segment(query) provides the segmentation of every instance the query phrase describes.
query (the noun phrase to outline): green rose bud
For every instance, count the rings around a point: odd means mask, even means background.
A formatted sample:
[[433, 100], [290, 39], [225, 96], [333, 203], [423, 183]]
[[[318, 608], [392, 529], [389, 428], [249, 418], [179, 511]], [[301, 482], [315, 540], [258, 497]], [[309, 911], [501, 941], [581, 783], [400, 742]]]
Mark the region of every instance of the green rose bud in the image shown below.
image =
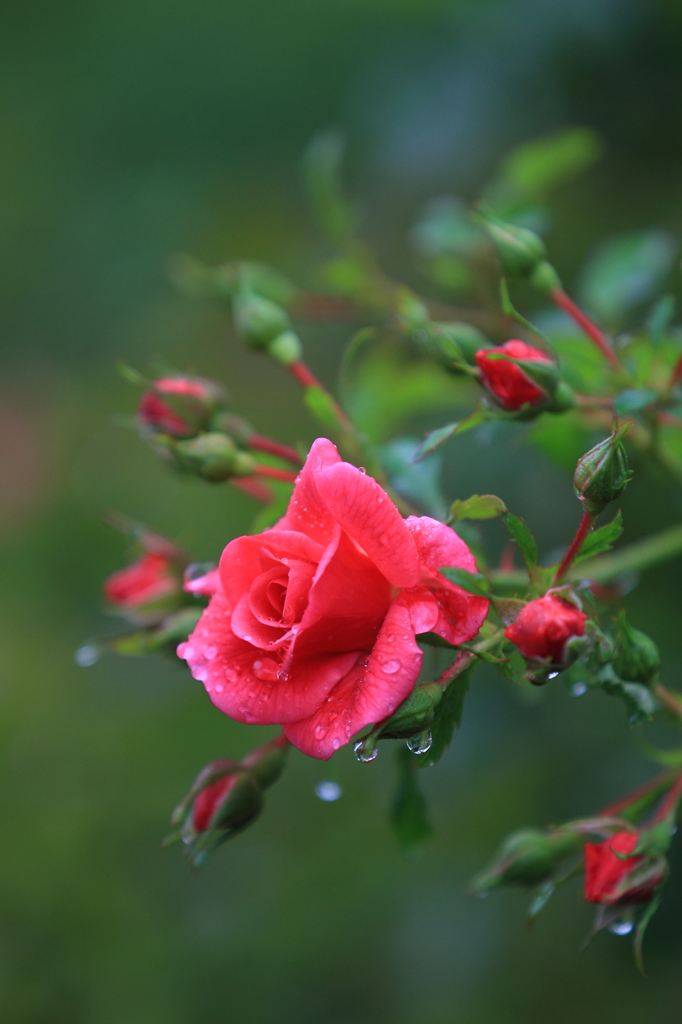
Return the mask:
[[250, 454], [239, 450], [231, 438], [224, 434], [212, 432], [200, 435], [190, 440], [174, 441], [169, 438], [162, 440], [163, 436], [155, 438], [156, 443], [161, 443], [169, 449], [179, 468], [200, 476], [212, 482], [221, 482], [231, 478], [251, 475], [255, 470], [256, 463]]
[[243, 292], [234, 300], [233, 313], [236, 329], [247, 345], [258, 350], [265, 350], [276, 338], [289, 330], [290, 326], [289, 316], [283, 308], [271, 300], [252, 292]]
[[504, 275], [525, 277], [533, 273], [541, 262], [545, 260], [546, 248], [541, 238], [530, 230], [511, 224], [500, 219], [491, 211], [486, 211], [481, 217], [481, 223], [495, 245]]
[[436, 708], [441, 699], [443, 691], [442, 687], [435, 683], [425, 683], [417, 686], [401, 704], [379, 732], [378, 738], [386, 739], [409, 738], [414, 736], [429, 727], [433, 721]]
[[477, 875], [471, 883], [472, 892], [480, 896], [486, 895], [493, 887], [504, 884], [520, 884], [533, 885], [547, 880], [558, 866], [562, 860], [579, 849], [581, 844], [580, 837], [571, 832], [558, 829], [551, 831], [527, 828], [512, 832], [503, 842], [489, 866]]
[[631, 627], [627, 622], [624, 610], [619, 613], [616, 622], [616, 629], [615, 648], [613, 658], [613, 667], [621, 680], [646, 684], [650, 684], [658, 672], [660, 665], [660, 655], [656, 644], [644, 633]]
[[632, 424], [627, 423], [588, 452], [578, 461], [573, 480], [575, 492], [589, 515], [596, 516], [611, 502], [617, 499], [623, 492], [632, 475], [628, 467], [627, 456], [621, 439]]

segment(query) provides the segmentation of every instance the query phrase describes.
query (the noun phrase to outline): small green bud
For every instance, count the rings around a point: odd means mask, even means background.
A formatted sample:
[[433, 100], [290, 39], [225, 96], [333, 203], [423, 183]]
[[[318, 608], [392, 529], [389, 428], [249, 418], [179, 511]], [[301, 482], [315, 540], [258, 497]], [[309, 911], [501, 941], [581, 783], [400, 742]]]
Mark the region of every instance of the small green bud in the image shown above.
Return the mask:
[[562, 860], [579, 849], [581, 842], [580, 837], [570, 832], [559, 829], [552, 831], [528, 828], [512, 832], [503, 842], [489, 866], [477, 875], [471, 883], [472, 891], [478, 895], [485, 895], [494, 887], [504, 884], [520, 884], [533, 885], [547, 880]]
[[216, 414], [211, 421], [209, 425], [210, 431], [229, 435], [240, 447], [247, 447], [251, 439], [256, 432], [253, 426], [246, 420], [237, 414], [223, 411]]
[[442, 687], [435, 683], [425, 683], [416, 687], [402, 703], [382, 728], [378, 738], [387, 739], [410, 738], [426, 728], [433, 722], [435, 709], [441, 699], [443, 691]]
[[202, 477], [212, 482], [221, 482], [231, 478], [251, 475], [255, 470], [256, 462], [249, 454], [238, 449], [233, 440], [225, 434], [212, 432], [203, 434], [190, 440], [173, 442], [169, 447], [179, 467]]
[[471, 365], [475, 365], [475, 356], [477, 351], [482, 348], [490, 347], [491, 343], [479, 330], [472, 325], [462, 322], [435, 323], [435, 330], [430, 332], [427, 344], [433, 355], [448, 369], [453, 369], [451, 364], [464, 361]]
[[583, 503], [585, 511], [593, 517], [599, 515], [604, 508], [622, 494], [632, 475], [629, 470], [627, 457], [621, 438], [632, 424], [627, 423], [584, 455], [577, 463], [573, 481], [576, 495]]
[[532, 231], [503, 221], [489, 210], [481, 216], [481, 223], [491, 238], [496, 248], [504, 275], [525, 277], [533, 273], [541, 262], [545, 260], [546, 248], [541, 238]]
[[266, 788], [273, 784], [279, 777], [284, 767], [290, 744], [283, 734], [271, 742], [246, 755], [241, 762], [242, 767], [248, 770], [262, 788]]
[[546, 410], [553, 413], [562, 413], [570, 410], [575, 407], [575, 394], [572, 388], [564, 381], [560, 381], [556, 391], [552, 397], [550, 403]]
[[299, 338], [291, 329], [283, 332], [273, 339], [267, 346], [267, 352], [275, 361], [286, 367], [301, 359], [302, 355], [302, 346]]
[[258, 350], [264, 350], [280, 335], [289, 330], [290, 324], [289, 316], [283, 308], [270, 300], [252, 292], [243, 292], [234, 300], [233, 313], [236, 329], [247, 345]]
[[531, 273], [529, 280], [531, 285], [546, 294], [550, 294], [562, 287], [560, 278], [554, 267], [546, 260], [541, 260], [535, 267]]
[[621, 680], [646, 684], [650, 684], [656, 675], [660, 667], [660, 655], [656, 644], [644, 633], [635, 629], [627, 623], [625, 610], [621, 610], [616, 621], [616, 628], [615, 649], [613, 657], [613, 667]]

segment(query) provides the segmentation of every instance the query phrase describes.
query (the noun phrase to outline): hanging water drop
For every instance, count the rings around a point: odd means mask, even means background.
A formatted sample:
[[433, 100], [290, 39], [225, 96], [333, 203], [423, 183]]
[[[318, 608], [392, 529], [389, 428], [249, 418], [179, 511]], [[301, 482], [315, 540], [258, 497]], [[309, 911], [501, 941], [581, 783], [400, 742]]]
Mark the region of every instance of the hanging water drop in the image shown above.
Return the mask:
[[607, 926], [609, 931], [616, 935], [623, 936], [630, 934], [634, 928], [634, 924], [633, 920], [620, 918], [619, 920], [613, 922]]
[[334, 802], [341, 798], [343, 792], [342, 787], [336, 782], [328, 780], [318, 782], [315, 787], [315, 794], [322, 800], [326, 802]]
[[357, 760], [363, 763], [369, 763], [375, 760], [378, 755], [378, 747], [372, 743], [371, 745], [365, 745], [367, 741], [359, 740], [354, 745], [354, 752]]
[[95, 664], [100, 659], [100, 652], [99, 648], [92, 644], [85, 644], [78, 648], [74, 654], [74, 660], [77, 665], [81, 667], [89, 667]]
[[415, 754], [425, 754], [431, 747], [433, 742], [432, 731], [428, 728], [416, 735], [407, 739], [406, 743], [409, 750]]
[[570, 691], [571, 695], [575, 697], [579, 697], [585, 694], [588, 688], [585, 682], [580, 681], [575, 683], [571, 686]]
[[548, 673], [547, 678], [549, 680], [551, 680], [555, 678], [559, 675], [559, 671], [555, 671]]

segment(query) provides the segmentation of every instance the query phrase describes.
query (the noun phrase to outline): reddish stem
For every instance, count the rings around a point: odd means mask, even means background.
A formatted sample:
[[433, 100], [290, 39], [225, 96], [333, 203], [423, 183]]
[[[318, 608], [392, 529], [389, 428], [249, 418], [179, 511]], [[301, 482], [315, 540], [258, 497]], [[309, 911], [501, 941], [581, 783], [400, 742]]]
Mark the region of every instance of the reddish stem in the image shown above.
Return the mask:
[[[305, 388], [311, 387], [315, 387], [327, 394], [327, 390], [302, 361], [295, 361], [290, 363], [288, 368], [297, 381]], [[332, 400], [336, 417], [342, 429], [348, 432], [353, 432], [353, 425], [341, 408], [334, 400]]]
[[587, 316], [561, 288], [551, 291], [551, 297], [555, 304], [565, 311], [582, 329], [585, 333], [597, 346], [605, 357], [615, 369], [620, 370], [621, 366], [617, 357], [610, 345], [605, 335]]
[[585, 540], [592, 528], [595, 519], [585, 511], [573, 541], [559, 566], [554, 579], [554, 584], [559, 583], [566, 573], [571, 564], [577, 555]]
[[252, 434], [248, 440], [248, 447], [253, 449], [271, 454], [297, 465], [301, 465], [301, 458], [296, 450], [260, 434]]
[[682, 771], [677, 777], [674, 783], [652, 819], [652, 824], [662, 821], [671, 813], [674, 811], [679, 800], [682, 795]]
[[618, 816], [620, 812], [638, 801], [659, 787], [666, 781], [670, 779], [670, 774], [669, 770], [660, 773], [656, 776], [633, 790], [630, 793], [604, 808], [599, 813], [598, 817], [613, 817]]
[[682, 375], [682, 356], [680, 356], [672, 372], [669, 383], [669, 388], [672, 388], [678, 381]]
[[297, 478], [298, 474], [293, 471], [282, 469], [261, 464], [257, 464], [255, 471], [258, 475], [273, 479], [291, 482], [295, 482]]
[[475, 657], [475, 653], [468, 651], [461, 651], [449, 668], [445, 670], [436, 682], [440, 686], [445, 687], [464, 671]]
[[231, 478], [230, 483], [257, 500], [269, 505], [274, 497], [272, 491], [264, 483], [254, 476], [249, 477]]

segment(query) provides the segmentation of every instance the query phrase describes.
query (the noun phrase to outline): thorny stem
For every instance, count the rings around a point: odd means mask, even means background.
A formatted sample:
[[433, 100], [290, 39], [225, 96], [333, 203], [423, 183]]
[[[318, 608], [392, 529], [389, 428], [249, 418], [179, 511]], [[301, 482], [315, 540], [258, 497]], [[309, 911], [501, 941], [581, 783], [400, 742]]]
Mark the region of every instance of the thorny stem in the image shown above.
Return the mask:
[[558, 584], [564, 576], [579, 552], [594, 523], [594, 518], [586, 512], [584, 512], [579, 526], [575, 536], [558, 569], [554, 578], [554, 584]]
[[259, 434], [254, 434], [249, 437], [247, 444], [249, 448], [259, 451], [271, 454], [295, 465], [300, 465], [302, 461], [298, 453], [295, 449]]
[[615, 370], [621, 370], [622, 368], [617, 356], [611, 347], [604, 333], [586, 315], [560, 287], [551, 292], [551, 297], [555, 304], [565, 311], [582, 329], [587, 336], [594, 342]]
[[675, 773], [669, 769], [657, 775], [618, 800], [608, 805], [597, 813], [599, 817], [615, 817], [620, 815], [622, 811], [646, 797], [653, 794], [658, 790], [664, 790], [675, 777]]
[[257, 464], [255, 471], [257, 475], [288, 482], [295, 482], [297, 478], [298, 474], [293, 471], [265, 465], [261, 464]]
[[[330, 394], [327, 390], [310, 370], [306, 364], [299, 360], [289, 363], [288, 368], [297, 381], [305, 388], [314, 387], [320, 390], [326, 394]], [[352, 423], [335, 400], [330, 396], [332, 401], [335, 414], [341, 428], [348, 433], [354, 433], [354, 428]]]
[[442, 674], [436, 681], [437, 685], [441, 686], [444, 688], [465, 670], [474, 658], [475, 654], [471, 651], [460, 651], [454, 661]]

